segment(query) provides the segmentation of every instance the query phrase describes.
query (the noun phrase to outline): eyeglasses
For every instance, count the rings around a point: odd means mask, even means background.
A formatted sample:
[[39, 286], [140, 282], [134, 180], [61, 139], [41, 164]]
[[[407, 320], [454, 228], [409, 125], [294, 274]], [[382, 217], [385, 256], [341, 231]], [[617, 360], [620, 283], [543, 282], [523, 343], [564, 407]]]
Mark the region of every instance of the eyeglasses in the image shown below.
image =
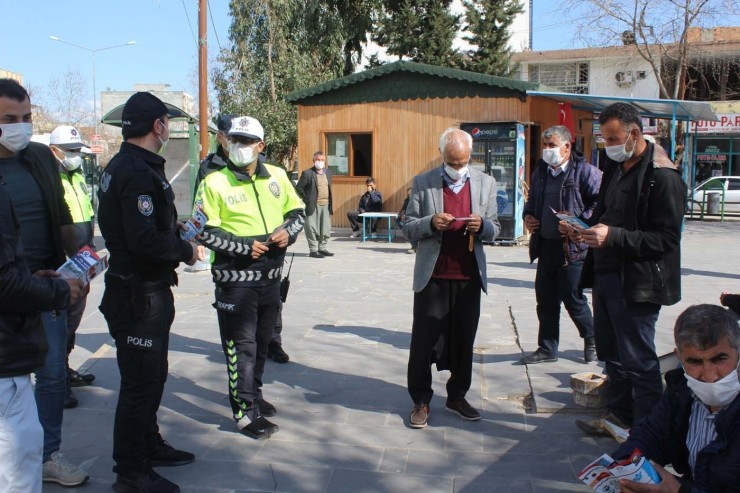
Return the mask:
[[238, 135], [232, 135], [228, 137], [229, 141], [240, 144], [249, 145], [254, 145], [262, 141], [261, 140]]

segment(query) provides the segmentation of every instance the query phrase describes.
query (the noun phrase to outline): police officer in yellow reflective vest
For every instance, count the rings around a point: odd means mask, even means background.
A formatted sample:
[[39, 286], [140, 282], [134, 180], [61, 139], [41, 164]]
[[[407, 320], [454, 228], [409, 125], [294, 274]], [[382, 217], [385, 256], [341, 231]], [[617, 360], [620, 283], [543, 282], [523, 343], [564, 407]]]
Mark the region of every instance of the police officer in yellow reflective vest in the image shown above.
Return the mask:
[[205, 177], [199, 189], [195, 207], [201, 207], [208, 220], [200, 241], [215, 253], [211, 271], [216, 287], [215, 300], [221, 337], [227, 364], [229, 398], [237, 427], [242, 434], [255, 439], [269, 438], [279, 427], [265, 418], [276, 415], [276, 408], [263, 398], [261, 387], [267, 353], [280, 305], [280, 280], [287, 246], [295, 242], [305, 223], [304, 206], [287, 175], [281, 168], [263, 163], [258, 157], [265, 147], [263, 127], [256, 119], [246, 116], [233, 117], [228, 134], [229, 159], [226, 167]]
[[[93, 219], [94, 213], [84, 176], [81, 168], [83, 160], [82, 154], [84, 146], [79, 132], [74, 126], [63, 125], [55, 128], [52, 132], [50, 138], [50, 147], [60, 164], [60, 175], [64, 190], [64, 198], [72, 216], [74, 235], [77, 250], [88, 245], [94, 249], [94, 230]], [[70, 368], [69, 363], [69, 356], [74, 347], [76, 331], [81, 321], [86, 305], [88, 290], [84, 290], [78, 301], [69, 306], [67, 317], [67, 344], [66, 348], [67, 362], [67, 387], [64, 408], [72, 408], [77, 406], [79, 402], [70, 388], [90, 385], [95, 379], [95, 375], [88, 373], [80, 373]]]

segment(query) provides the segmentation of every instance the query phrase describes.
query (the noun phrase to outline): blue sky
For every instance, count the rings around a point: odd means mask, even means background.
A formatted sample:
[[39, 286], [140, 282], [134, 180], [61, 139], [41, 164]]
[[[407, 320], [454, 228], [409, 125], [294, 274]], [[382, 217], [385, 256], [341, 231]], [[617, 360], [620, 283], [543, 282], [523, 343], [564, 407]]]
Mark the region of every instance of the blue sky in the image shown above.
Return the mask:
[[[58, 77], [71, 70], [79, 71], [87, 80], [86, 91], [92, 100], [92, 56], [90, 52], [50, 40], [50, 35], [92, 49], [103, 48], [136, 40], [136, 45], [96, 52], [96, 83], [98, 93], [103, 90], [128, 90], [136, 83], [170, 83], [172, 90], [183, 90], [193, 93], [197, 92], [196, 72], [197, 68], [197, 0], [75, 0], [63, 2], [57, 0], [1, 0], [3, 28], [0, 32], [0, 68], [23, 74], [25, 83], [43, 94], [51, 78]], [[536, 0], [534, 9], [534, 49], [552, 49], [572, 47], [572, 39], [563, 35], [568, 25], [554, 10], [561, 3], [554, 0]], [[214, 31], [214, 26], [222, 47], [227, 47], [230, 22], [227, 0], [210, 0], [210, 9], [213, 16], [208, 23], [209, 58], [215, 58], [219, 46]]]

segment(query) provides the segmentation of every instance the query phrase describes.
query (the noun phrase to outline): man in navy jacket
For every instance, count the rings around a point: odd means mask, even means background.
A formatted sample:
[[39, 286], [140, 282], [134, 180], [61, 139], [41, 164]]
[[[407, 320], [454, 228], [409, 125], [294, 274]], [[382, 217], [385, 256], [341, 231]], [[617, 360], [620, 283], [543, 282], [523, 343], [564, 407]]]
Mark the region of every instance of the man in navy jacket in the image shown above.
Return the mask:
[[587, 299], [579, 285], [579, 281], [587, 247], [584, 242], [575, 242], [563, 237], [558, 228], [559, 220], [553, 211], [564, 211], [583, 220], [590, 218], [595, 206], [601, 182], [601, 171], [586, 162], [581, 154], [572, 150], [572, 135], [566, 126], [554, 126], [544, 131], [542, 138], [543, 154], [532, 174], [530, 193], [522, 214], [527, 229], [533, 233], [529, 243], [531, 261], [538, 259], [535, 287], [539, 325], [537, 351], [520, 359], [524, 365], [557, 361], [560, 326], [560, 308], [563, 303], [584, 342], [584, 359], [587, 363], [596, 359], [593, 318]]

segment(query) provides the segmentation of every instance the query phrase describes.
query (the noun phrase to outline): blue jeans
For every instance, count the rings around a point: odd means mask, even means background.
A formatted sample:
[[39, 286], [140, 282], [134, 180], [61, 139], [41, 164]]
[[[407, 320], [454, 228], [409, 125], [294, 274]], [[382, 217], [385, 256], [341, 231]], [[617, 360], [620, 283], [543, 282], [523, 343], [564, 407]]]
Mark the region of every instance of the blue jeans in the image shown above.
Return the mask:
[[35, 394], [38, 410], [39, 420], [44, 430], [43, 462], [49, 460], [52, 453], [60, 450], [64, 405], [66, 390], [66, 352], [67, 330], [67, 315], [66, 310], [52, 310], [41, 314], [48, 345], [48, 352], [44, 366], [36, 372], [36, 381]]

